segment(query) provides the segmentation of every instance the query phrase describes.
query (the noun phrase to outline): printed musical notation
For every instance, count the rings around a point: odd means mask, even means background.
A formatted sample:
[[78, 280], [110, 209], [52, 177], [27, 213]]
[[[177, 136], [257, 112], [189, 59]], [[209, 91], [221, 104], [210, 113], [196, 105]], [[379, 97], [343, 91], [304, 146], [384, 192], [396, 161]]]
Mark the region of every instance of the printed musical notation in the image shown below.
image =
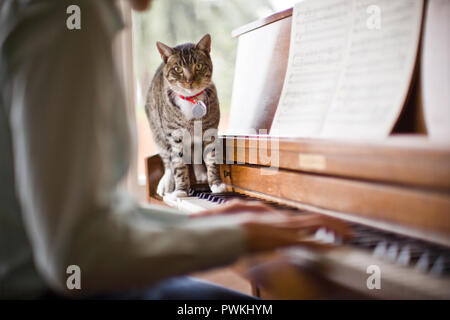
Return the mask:
[[[334, 137], [381, 138], [389, 134], [405, 102], [415, 65], [419, 41], [423, 7], [423, 0], [412, 1], [408, 0], [393, 1], [387, 0], [370, 1], [364, 0], [325, 0], [323, 1], [304, 1], [297, 4], [294, 8], [288, 68], [282, 93], [270, 133], [277, 136], [304, 137]], [[373, 6], [377, 10], [368, 10], [369, 6]]]

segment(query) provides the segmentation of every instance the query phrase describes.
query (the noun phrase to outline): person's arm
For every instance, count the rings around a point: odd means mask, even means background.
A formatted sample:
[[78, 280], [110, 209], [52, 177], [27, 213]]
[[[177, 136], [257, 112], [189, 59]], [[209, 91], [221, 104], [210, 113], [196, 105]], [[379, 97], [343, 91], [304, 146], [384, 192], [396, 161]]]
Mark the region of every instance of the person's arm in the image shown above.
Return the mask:
[[81, 266], [83, 292], [132, 288], [138, 286], [145, 286], [166, 277], [231, 262], [244, 252], [244, 232], [238, 226], [213, 219], [206, 224], [200, 221], [182, 221], [172, 215], [174, 210], [156, 207], [141, 208], [128, 195], [119, 193], [117, 185], [126, 173], [127, 159], [130, 153], [126, 115], [110, 51], [110, 38], [94, 8], [83, 6], [82, 30], [69, 32], [64, 25], [65, 14], [49, 14], [24, 26], [24, 34], [11, 35], [21, 41], [10, 41], [10, 56], [13, 68], [13, 88], [10, 110], [18, 192], [23, 210], [23, 217], [33, 249], [38, 269], [53, 287], [65, 290], [67, 276], [66, 269], [69, 265]]

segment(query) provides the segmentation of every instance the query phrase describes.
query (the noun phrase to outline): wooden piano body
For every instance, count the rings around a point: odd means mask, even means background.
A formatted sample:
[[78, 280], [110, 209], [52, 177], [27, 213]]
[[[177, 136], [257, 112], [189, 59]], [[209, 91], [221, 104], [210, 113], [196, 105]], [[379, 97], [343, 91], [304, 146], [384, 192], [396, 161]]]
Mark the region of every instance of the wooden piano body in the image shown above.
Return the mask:
[[[341, 290], [332, 296], [325, 294], [329, 288], [345, 288], [354, 293], [350, 297], [401, 298], [439, 298], [450, 299], [450, 278], [446, 269], [439, 277], [430, 273], [434, 262], [426, 260], [429, 266], [418, 272], [417, 263], [399, 267], [398, 262], [403, 244], [417, 241], [443, 253], [444, 259], [449, 259], [450, 237], [450, 144], [429, 141], [418, 108], [419, 88], [416, 77], [409, 96], [409, 102], [390, 137], [382, 141], [363, 142], [319, 139], [273, 138], [253, 132], [249, 128], [269, 130], [281, 92], [288, 58], [292, 10], [286, 10], [238, 29], [232, 33], [239, 41], [230, 120], [230, 133], [220, 137], [224, 149], [221, 167], [221, 174], [230, 191], [296, 208], [301, 212], [310, 211], [339, 218], [363, 228], [367, 227], [375, 233], [392, 235], [393, 240], [368, 250], [346, 246], [328, 254], [313, 255], [307, 252], [277, 255], [279, 259], [290, 262], [274, 272], [271, 268], [274, 258], [270, 259], [267, 272], [261, 267], [254, 283], [255, 292], [265, 292], [269, 297], [284, 298], [300, 298], [349, 297]], [[159, 156], [147, 158], [148, 198], [150, 202], [161, 203], [154, 191], [163, 171]], [[374, 264], [381, 267], [382, 277], [382, 290], [367, 288], [367, 267]], [[385, 250], [388, 257], [373, 257], [374, 250]], [[446, 260], [440, 269], [447, 268], [450, 262]], [[310, 289], [293, 288], [304, 285]], [[277, 159], [271, 163], [267, 159]]]

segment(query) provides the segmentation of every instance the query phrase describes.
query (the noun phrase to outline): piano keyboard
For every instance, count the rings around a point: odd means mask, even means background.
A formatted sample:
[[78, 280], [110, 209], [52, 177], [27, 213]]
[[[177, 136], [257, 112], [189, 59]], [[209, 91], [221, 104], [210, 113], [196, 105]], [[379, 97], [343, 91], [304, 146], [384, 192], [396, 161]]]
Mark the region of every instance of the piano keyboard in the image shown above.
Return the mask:
[[170, 206], [178, 209], [186, 214], [195, 213], [200, 211], [217, 207], [233, 199], [252, 200], [262, 202], [282, 210], [294, 210], [298, 211], [298, 209], [293, 209], [290, 207], [278, 204], [274, 202], [261, 200], [262, 199], [253, 198], [243, 194], [230, 192], [214, 194], [209, 191], [209, 189], [199, 188], [201, 189], [190, 189], [188, 197], [182, 197], [174, 199], [169, 197], [164, 197], [164, 202]]
[[[352, 230], [352, 238], [345, 242], [331, 232], [321, 228], [315, 233], [314, 238], [319, 241], [327, 243], [343, 244], [342, 249], [332, 250], [327, 253], [318, 255], [301, 249], [289, 249], [284, 251], [294, 263], [302, 261], [314, 262], [323, 267], [327, 268], [327, 278], [346, 286], [359, 291], [363, 290], [370, 296], [386, 298], [411, 298], [450, 299], [450, 249], [443, 246], [354, 223], [349, 223]], [[281, 210], [287, 210], [302, 214], [309, 212], [273, 202], [250, 197], [246, 195], [232, 192], [213, 194], [207, 189], [190, 190], [188, 197], [180, 198], [173, 200], [164, 198], [167, 204], [188, 214], [216, 207], [233, 199], [253, 200], [262, 202]], [[367, 267], [371, 265], [379, 266], [381, 273], [382, 290], [369, 290], [366, 285], [366, 279], [371, 275], [367, 273]], [[383, 294], [387, 293], [387, 297]]]

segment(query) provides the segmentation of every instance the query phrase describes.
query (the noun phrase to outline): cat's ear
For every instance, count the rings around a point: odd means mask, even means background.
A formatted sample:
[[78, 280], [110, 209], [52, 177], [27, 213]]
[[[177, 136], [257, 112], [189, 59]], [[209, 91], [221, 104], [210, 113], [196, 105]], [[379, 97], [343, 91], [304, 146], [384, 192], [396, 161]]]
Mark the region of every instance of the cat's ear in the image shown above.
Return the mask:
[[211, 45], [211, 38], [209, 34], [205, 34], [207, 35], [203, 36], [201, 40], [196, 44], [196, 48], [206, 51], [208, 53], [210, 53]]
[[172, 55], [174, 51], [172, 48], [158, 41], [156, 43], [157, 47], [162, 59], [163, 59], [164, 63], [166, 63], [168, 59], [168, 57]]

